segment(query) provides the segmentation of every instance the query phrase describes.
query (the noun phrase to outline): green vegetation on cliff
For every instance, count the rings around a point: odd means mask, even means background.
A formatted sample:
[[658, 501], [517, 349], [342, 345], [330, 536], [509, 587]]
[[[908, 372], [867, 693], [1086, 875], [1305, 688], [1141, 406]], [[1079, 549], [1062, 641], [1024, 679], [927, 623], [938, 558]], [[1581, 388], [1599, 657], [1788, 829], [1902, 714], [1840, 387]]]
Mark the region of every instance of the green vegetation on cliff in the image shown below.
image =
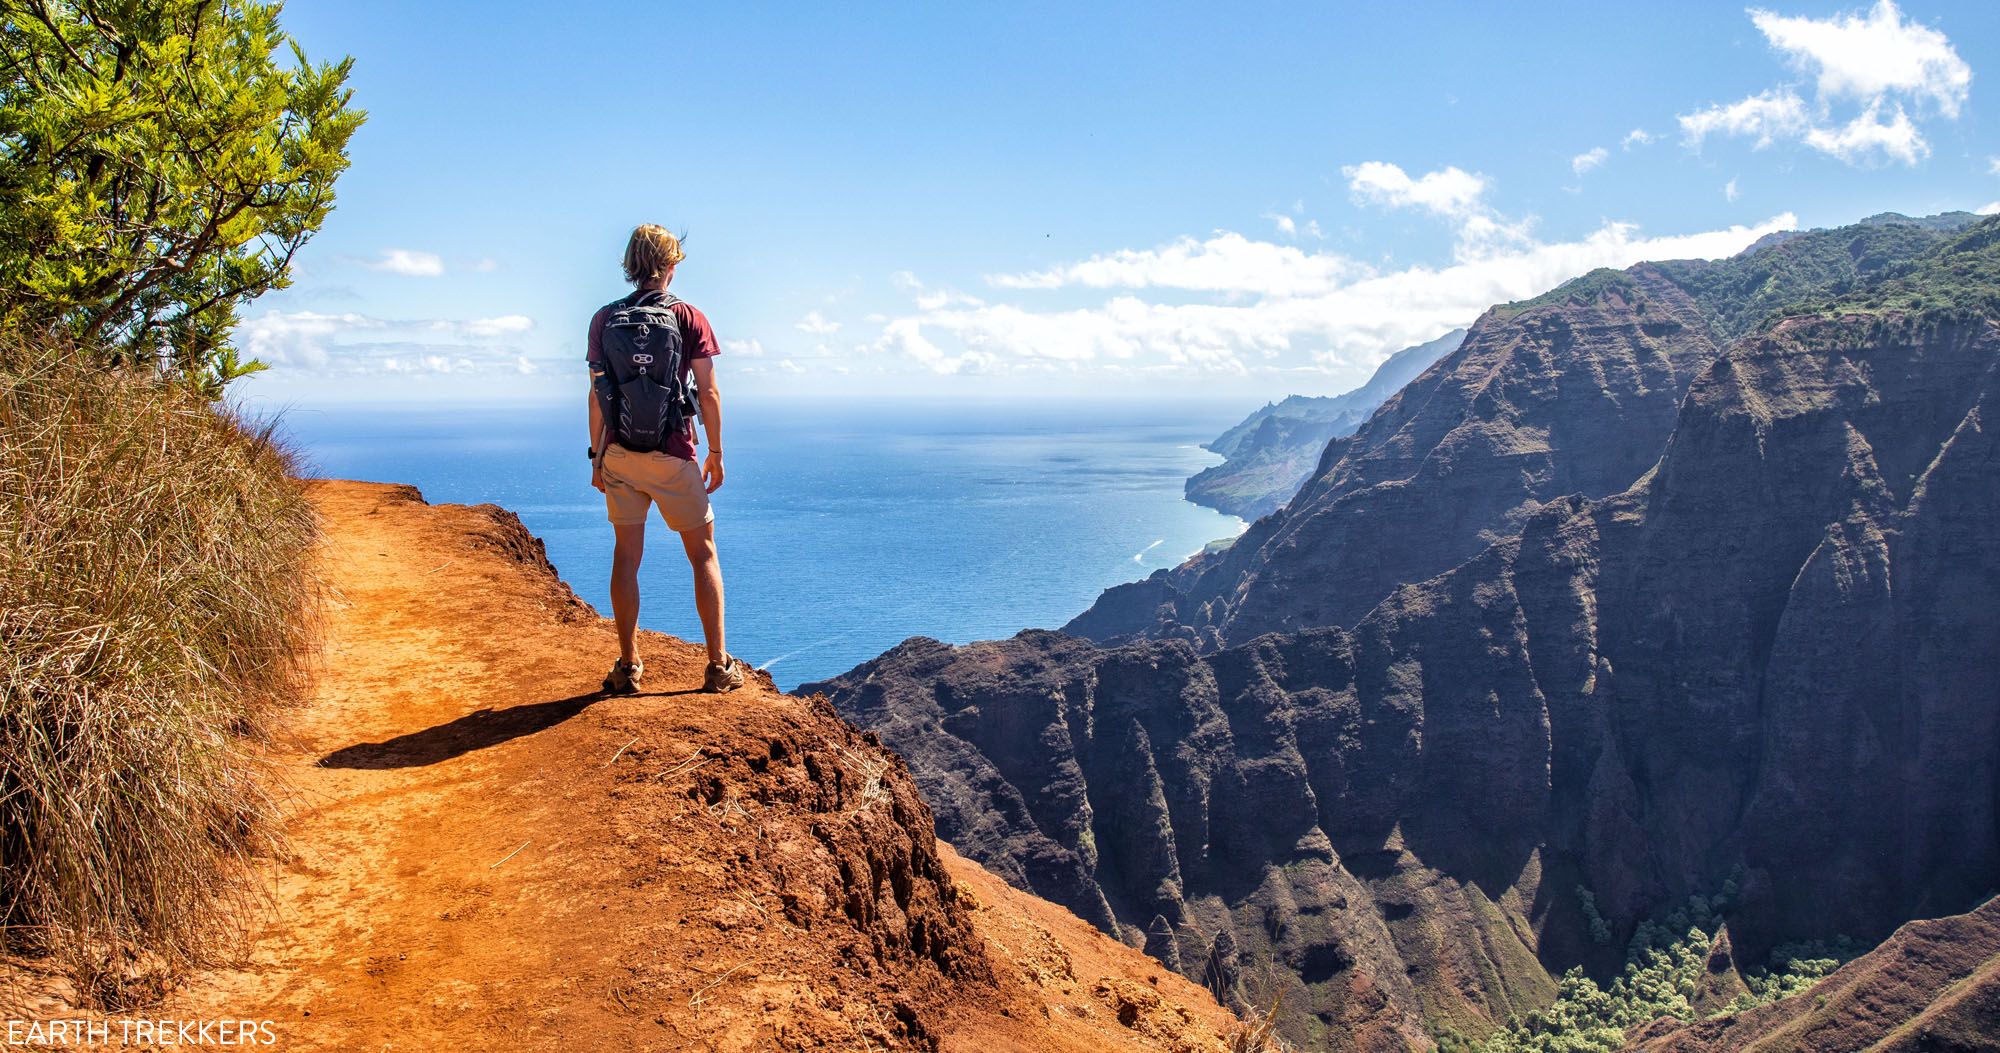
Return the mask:
[[[1799, 313], [1801, 300], [1844, 296], [1864, 288], [1863, 298], [1877, 296], [1892, 283], [1886, 280], [1921, 266], [1959, 233], [1980, 220], [1970, 213], [1950, 213], [1917, 219], [1887, 213], [1847, 227], [1771, 235], [1738, 255], [1720, 260], [1667, 260], [1639, 265], [1662, 272], [1699, 304], [1724, 340], [1739, 338], [1775, 316]], [[1493, 308], [1496, 317], [1511, 318], [1535, 307], [1591, 302], [1613, 294], [1628, 298], [1638, 294], [1631, 272], [1602, 268], [1575, 279], [1539, 296]]]
[[1688, 1021], [1750, 1008], [1801, 992], [1834, 970], [1854, 952], [1848, 946], [1793, 946], [1777, 948], [1766, 968], [1742, 972], [1731, 958], [1723, 912], [1728, 894], [1695, 898], [1660, 920], [1643, 923], [1629, 942], [1624, 971], [1608, 984], [1600, 984], [1574, 967], [1559, 979], [1557, 1000], [1478, 1044], [1445, 1038], [1440, 1046], [1490, 1053], [1609, 1053], [1625, 1046], [1629, 1030], [1665, 1016]]
[[1496, 321], [1510, 319], [1534, 308], [1558, 305], [1591, 303], [1612, 294], [1626, 299], [1637, 295], [1637, 286], [1626, 271], [1609, 268], [1597, 268], [1537, 296], [1492, 307], [1483, 318]]
[[1879, 216], [1854, 226], [1792, 234], [1721, 261], [1669, 261], [1655, 264], [1711, 311], [1718, 331], [1728, 340], [1742, 336], [1777, 315], [1794, 313], [1799, 300], [1810, 297], [1840, 296], [1858, 288], [1868, 287], [1930, 253], [1975, 217], [1960, 213], [1914, 220], [1899, 216]]
[[1886, 280], [1867, 288], [1792, 306], [1788, 315], [1949, 311], [2000, 318], [2000, 217], [1990, 217], [1972, 225], [1923, 256], [1903, 262], [1887, 271]]

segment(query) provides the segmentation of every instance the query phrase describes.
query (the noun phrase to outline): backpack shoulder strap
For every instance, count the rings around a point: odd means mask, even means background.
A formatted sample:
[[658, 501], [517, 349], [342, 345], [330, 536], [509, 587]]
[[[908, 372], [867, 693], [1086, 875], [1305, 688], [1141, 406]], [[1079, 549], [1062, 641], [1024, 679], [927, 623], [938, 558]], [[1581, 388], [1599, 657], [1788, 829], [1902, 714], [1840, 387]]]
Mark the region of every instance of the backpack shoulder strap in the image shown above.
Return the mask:
[[599, 363], [603, 368], [604, 396], [614, 406], [619, 399], [618, 386], [631, 378], [628, 374], [631, 364], [612, 351], [609, 336], [612, 323], [618, 312], [633, 305], [636, 294], [619, 298], [604, 306], [594, 320], [594, 334], [599, 339], [600, 354]]
[[663, 290], [639, 290], [621, 302], [631, 306], [644, 305], [670, 308], [683, 301], [671, 293]]

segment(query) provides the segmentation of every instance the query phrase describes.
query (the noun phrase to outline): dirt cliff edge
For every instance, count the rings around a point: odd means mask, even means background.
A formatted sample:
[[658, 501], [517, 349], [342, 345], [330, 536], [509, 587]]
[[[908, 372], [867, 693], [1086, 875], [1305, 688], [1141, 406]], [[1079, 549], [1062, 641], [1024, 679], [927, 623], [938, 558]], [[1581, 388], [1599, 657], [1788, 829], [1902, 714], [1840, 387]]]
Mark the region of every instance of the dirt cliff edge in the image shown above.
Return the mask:
[[[267, 865], [272, 895], [253, 912], [242, 952], [187, 981], [146, 1017], [269, 1019], [282, 1049], [473, 1048], [667, 1050], [1220, 1050], [1237, 1022], [1202, 990], [1060, 909], [1008, 888], [934, 839], [932, 818], [901, 759], [839, 718], [824, 700], [783, 696], [764, 677], [727, 698], [699, 693], [704, 654], [680, 639], [644, 633], [647, 693], [607, 699], [594, 691], [616, 644], [609, 624], [567, 589], [517, 518], [495, 507], [431, 506], [410, 486], [327, 481], [313, 488], [326, 527], [327, 647], [315, 699], [290, 716], [272, 758], [292, 790], [291, 858]], [[53, 984], [27, 999], [34, 1016], [71, 1015]]]

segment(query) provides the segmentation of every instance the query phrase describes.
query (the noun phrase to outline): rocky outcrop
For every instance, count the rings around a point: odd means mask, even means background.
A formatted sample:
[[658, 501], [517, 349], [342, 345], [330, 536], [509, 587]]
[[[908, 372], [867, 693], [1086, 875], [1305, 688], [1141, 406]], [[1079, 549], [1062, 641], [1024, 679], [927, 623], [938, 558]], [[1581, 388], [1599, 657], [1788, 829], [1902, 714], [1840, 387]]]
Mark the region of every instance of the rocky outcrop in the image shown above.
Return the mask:
[[1339, 396], [1291, 396], [1261, 408], [1203, 447], [1225, 457], [1224, 463], [1202, 470], [1187, 481], [1185, 491], [1188, 501], [1253, 521], [1283, 506], [1312, 474], [1328, 441], [1354, 432], [1379, 405], [1442, 356], [1458, 348], [1467, 333], [1461, 327], [1429, 342], [1402, 349], [1385, 360], [1362, 386]]
[[[1366, 429], [1328, 449], [1328, 469], [1287, 512], [1261, 524], [1263, 562], [1217, 615], [1223, 628], [1298, 610], [1336, 625], [1261, 636], [1226, 648], [1197, 632], [1106, 648], [1053, 632], [958, 648], [914, 640], [819, 689], [908, 758], [948, 840], [989, 865], [1237, 998], [1260, 981], [1281, 993], [1288, 1034], [1319, 1049], [1425, 1048], [1436, 1031], [1477, 1034], [1553, 996], [1552, 969], [1607, 965], [1640, 920], [1691, 895], [1739, 884], [1729, 935], [1737, 958], [1759, 962], [1776, 941], [1840, 935], [1879, 940], [1906, 919], [1966, 909], [2000, 873], [2000, 612], [2000, 450], [1990, 425], [2000, 405], [2000, 222], [1991, 221], [1912, 273], [1796, 313], [1701, 361], [1718, 316], [1658, 266], [1599, 277], [1540, 303], [1489, 313], [1461, 348], [1384, 406]], [[1311, 576], [1317, 566], [1381, 588], [1365, 606]], [[1578, 890], [1589, 890], [1611, 939], [1594, 939]], [[1155, 578], [1157, 607], [1177, 607], [1190, 594]], [[1448, 551], [1429, 574], [1410, 533]], [[1402, 571], [1357, 564], [1351, 544]], [[1658, 434], [1650, 457], [1621, 440]]]
[[1065, 630], [1108, 644], [1141, 637], [1189, 639], [1205, 649], [1248, 640], [1265, 632], [1353, 624], [1399, 585], [1425, 580], [1471, 558], [1495, 540], [1516, 535], [1544, 503], [1573, 494], [1599, 498], [1624, 490], [1656, 461], [1689, 384], [1733, 340], [1778, 307], [1877, 277], [1948, 236], [1944, 231], [1912, 223], [1812, 231], [1724, 261], [1679, 261], [1592, 273], [1534, 300], [1493, 308], [1474, 324], [1461, 345], [1392, 397], [1354, 435], [1329, 442], [1311, 479], [1285, 508], [1255, 523], [1234, 545], [1132, 585], [1115, 588]]
[[845, 712], [909, 756], [936, 808], [942, 836], [1010, 881], [1023, 882], [1183, 972], [1247, 1002], [1285, 1007], [1290, 1035], [1317, 1047], [1407, 1049], [1426, 1043], [1428, 1001], [1439, 1001], [1446, 1021], [1467, 1010], [1449, 992], [1470, 984], [1494, 1019], [1524, 1011], [1554, 994], [1524, 921], [1537, 890], [1499, 891], [1522, 883], [1523, 860], [1481, 890], [1467, 874], [1442, 873], [1410, 844], [1395, 815], [1412, 782], [1390, 759], [1410, 730], [1362, 715], [1377, 702], [1355, 696], [1353, 642], [1330, 630], [1271, 640], [1205, 659], [1184, 642], [1144, 643], [1106, 652], [1060, 634], [1038, 632], [961, 649], [915, 640], [829, 687]]

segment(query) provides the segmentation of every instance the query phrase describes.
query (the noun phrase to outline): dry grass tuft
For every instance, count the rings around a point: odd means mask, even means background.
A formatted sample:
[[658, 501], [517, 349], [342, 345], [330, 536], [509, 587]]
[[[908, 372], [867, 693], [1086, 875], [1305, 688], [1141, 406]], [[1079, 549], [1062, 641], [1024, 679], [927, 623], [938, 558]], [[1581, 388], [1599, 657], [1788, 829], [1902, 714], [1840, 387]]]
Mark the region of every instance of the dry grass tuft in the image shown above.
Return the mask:
[[1255, 1001], [1245, 997], [1230, 999], [1240, 1022], [1225, 1038], [1229, 1053], [1297, 1053], [1297, 1049], [1278, 1032], [1277, 1023], [1284, 1004], [1284, 990], [1269, 973], [1267, 963], [1267, 972], [1260, 987], [1270, 992], [1267, 1008], [1260, 1009]]
[[113, 1008], [145, 999], [174, 971], [225, 947], [243, 898], [255, 888], [248, 860], [279, 847], [272, 784], [254, 749], [271, 708], [299, 697], [311, 653], [318, 588], [311, 562], [318, 526], [287, 451], [271, 434], [182, 390], [75, 354], [0, 342], [0, 930], [13, 950], [49, 956], [73, 977], [83, 998]]
[[1239, 1014], [1242, 1021], [1225, 1039], [1230, 1053], [1296, 1053], [1295, 1047], [1276, 1032], [1275, 1004], [1269, 1013], [1250, 1007]]

